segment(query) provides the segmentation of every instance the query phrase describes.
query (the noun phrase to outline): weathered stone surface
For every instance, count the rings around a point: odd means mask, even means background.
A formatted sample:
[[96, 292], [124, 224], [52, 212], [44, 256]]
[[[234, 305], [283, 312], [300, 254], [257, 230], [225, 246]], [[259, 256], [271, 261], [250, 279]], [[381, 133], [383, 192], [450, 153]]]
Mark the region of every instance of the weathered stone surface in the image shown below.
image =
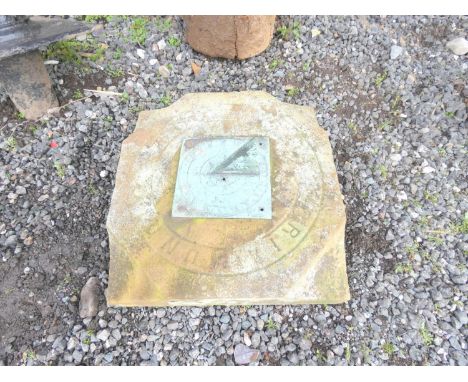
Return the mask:
[[90, 277], [82, 289], [80, 296], [80, 300], [79, 311], [81, 318], [93, 317], [97, 314], [98, 310], [99, 296], [99, 280], [95, 277]]
[[187, 41], [195, 50], [212, 57], [222, 57], [231, 59], [235, 58], [244, 59], [257, 55], [267, 48], [271, 40], [274, 30], [275, 16], [185, 16], [186, 28], [186, 35]]
[[0, 60], [0, 82], [16, 107], [28, 119], [36, 119], [47, 113], [48, 109], [58, 106], [58, 101], [52, 89], [52, 84], [49, 77], [41, 56], [38, 51], [33, 51], [28, 53], [16, 55], [11, 57]]
[[[345, 211], [327, 133], [318, 125], [312, 108], [283, 103], [264, 92], [240, 92], [236, 93], [210, 93], [188, 94], [169, 107], [141, 113], [135, 130], [123, 143], [107, 225], [110, 244], [110, 270], [107, 294], [108, 304], [116, 306], [163, 306], [172, 305], [341, 303], [349, 299], [344, 250]], [[268, 136], [270, 140], [272, 183], [272, 219], [207, 219], [173, 218], [171, 214], [173, 193], [181, 144], [185, 138], [208, 136], [245, 136], [250, 135]]]
[[26, 53], [48, 45], [49, 44], [64, 39], [69, 39], [79, 34], [84, 33], [91, 28], [85, 23], [74, 20], [61, 17], [52, 17], [34, 16], [30, 17], [20, 16], [0, 16], [0, 59]]

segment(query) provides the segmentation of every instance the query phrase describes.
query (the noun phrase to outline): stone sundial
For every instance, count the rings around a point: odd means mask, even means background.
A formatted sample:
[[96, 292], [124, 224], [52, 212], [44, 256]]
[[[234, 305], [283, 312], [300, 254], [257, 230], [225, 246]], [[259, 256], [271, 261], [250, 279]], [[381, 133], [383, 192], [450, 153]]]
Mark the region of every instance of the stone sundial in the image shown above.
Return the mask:
[[264, 92], [240, 92], [236, 93], [203, 93], [186, 95], [168, 108], [141, 113], [135, 130], [123, 143], [107, 224], [110, 246], [109, 287], [107, 291], [108, 304], [115, 306], [136, 306], [340, 303], [349, 300], [344, 248], [345, 212], [327, 133], [318, 126], [312, 108], [283, 103]]

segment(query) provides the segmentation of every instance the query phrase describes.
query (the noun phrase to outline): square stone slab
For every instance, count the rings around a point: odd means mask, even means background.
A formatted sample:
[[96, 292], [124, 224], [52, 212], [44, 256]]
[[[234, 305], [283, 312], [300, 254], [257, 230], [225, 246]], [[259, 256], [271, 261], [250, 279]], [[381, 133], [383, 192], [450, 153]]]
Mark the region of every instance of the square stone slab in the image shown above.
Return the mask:
[[[237, 93], [209, 93], [187, 94], [168, 108], [141, 112], [134, 132], [123, 143], [107, 224], [110, 246], [109, 286], [106, 295], [110, 306], [232, 305], [271, 304], [343, 303], [349, 299], [344, 247], [345, 210], [327, 134], [318, 125], [312, 108], [282, 103], [265, 92], [241, 92]], [[242, 137], [261, 136], [269, 139], [272, 219], [245, 219], [174, 217], [172, 213], [178, 166], [184, 141], [201, 137]]]
[[187, 139], [182, 143], [177, 176], [172, 212], [172, 217], [178, 217], [197, 218], [201, 217], [212, 218], [220, 218], [271, 219], [270, 151], [268, 137], [205, 137]]

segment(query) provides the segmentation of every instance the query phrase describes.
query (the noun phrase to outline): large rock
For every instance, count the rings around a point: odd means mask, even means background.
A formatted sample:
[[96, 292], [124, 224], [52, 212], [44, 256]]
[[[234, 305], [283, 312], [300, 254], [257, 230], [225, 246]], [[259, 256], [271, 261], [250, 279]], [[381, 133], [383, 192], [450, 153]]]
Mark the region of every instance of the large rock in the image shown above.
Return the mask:
[[39, 51], [34, 51], [17, 55], [0, 60], [0, 82], [18, 110], [28, 119], [38, 119], [50, 109], [59, 106], [58, 101], [53, 91], [51, 82]]
[[185, 16], [186, 28], [186, 39], [193, 49], [209, 56], [216, 57], [245, 59], [256, 55], [264, 51], [268, 46], [271, 40], [273, 34], [275, 21], [275, 16]]
[[[223, 305], [341, 303], [349, 299], [344, 248], [345, 210], [327, 134], [318, 124], [313, 109], [281, 102], [265, 92], [240, 92], [236, 93], [202, 93], [185, 95], [171, 106], [163, 109], [141, 112], [134, 132], [123, 142], [107, 224], [110, 244], [110, 266], [107, 304], [118, 306]], [[171, 212], [181, 146], [184, 139], [191, 137], [248, 136], [268, 136], [270, 144], [272, 219], [174, 218]]]

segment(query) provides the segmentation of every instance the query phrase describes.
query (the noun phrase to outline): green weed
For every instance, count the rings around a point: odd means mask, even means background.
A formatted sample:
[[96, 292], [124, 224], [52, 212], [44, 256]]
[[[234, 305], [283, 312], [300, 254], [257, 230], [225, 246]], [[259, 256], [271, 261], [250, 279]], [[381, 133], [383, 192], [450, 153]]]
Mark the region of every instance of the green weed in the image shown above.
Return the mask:
[[426, 346], [430, 346], [433, 344], [433, 340], [434, 340], [433, 336], [428, 330], [425, 325], [426, 324], [423, 324], [419, 331], [421, 337], [423, 342]]
[[461, 222], [457, 223], [452, 223], [450, 226], [451, 231], [455, 234], [468, 234], [468, 211], [466, 212], [465, 212], [464, 216]]
[[289, 97], [293, 97], [297, 96], [300, 92], [299, 88], [293, 87], [287, 90], [287, 94]]
[[104, 58], [104, 54], [108, 46], [100, 43], [93, 39], [89, 39], [84, 41], [73, 40], [59, 41], [49, 45], [44, 55], [46, 59], [55, 59], [64, 62], [69, 62], [78, 65], [83, 65], [82, 57], [86, 57], [95, 62], [100, 61]]
[[384, 72], [378, 75], [374, 81], [374, 83], [376, 87], [380, 87], [385, 79], [387, 79], [388, 76], [387, 71], [384, 71]]
[[378, 126], [378, 129], [382, 131], [383, 130], [388, 129], [386, 128], [390, 127], [390, 121], [387, 120], [383, 122]]
[[393, 355], [396, 350], [394, 344], [389, 342], [385, 342], [382, 346], [382, 350], [385, 351], [383, 352], [390, 356]]
[[410, 273], [413, 269], [411, 264], [405, 263], [398, 263], [395, 267], [395, 273], [399, 274], [400, 273]]
[[435, 236], [431, 236], [427, 237], [427, 240], [436, 244], [436, 245], [440, 245], [444, 243], [444, 240], [442, 238]]
[[351, 351], [350, 346], [346, 346], [345, 349], [345, 358], [348, 364], [350, 363], [351, 357]]
[[122, 53], [123, 53], [121, 49], [119, 48], [118, 48], [114, 51], [113, 55], [113, 59], [118, 60], [122, 57]]
[[323, 362], [327, 361], [326, 360], [326, 355], [319, 349], [317, 349], [315, 353], [316, 357], [317, 357], [318, 361]]
[[301, 34], [300, 28], [301, 26], [299, 22], [296, 21], [291, 24], [287, 26], [288, 25], [283, 25], [278, 28], [277, 30], [277, 34], [283, 39], [288, 40], [292, 37], [296, 38], [294, 39], [299, 39]]
[[127, 92], [123, 92], [120, 96], [121, 101], [126, 102], [130, 101], [129, 100], [129, 94]]
[[424, 191], [424, 198], [429, 201], [433, 203], [437, 203], [438, 199], [438, 195], [434, 193], [434, 194], [431, 193], [427, 191]]
[[273, 59], [269, 65], [269, 68], [272, 70], [276, 69], [279, 66], [280, 62], [279, 60], [275, 59], [274, 60]]
[[54, 163], [54, 167], [58, 176], [61, 178], [64, 178], [65, 176], [65, 168], [63, 164], [58, 161], [55, 161]]
[[16, 150], [17, 146], [17, 141], [15, 137], [11, 136], [6, 140], [7, 148], [11, 151], [12, 151]]
[[156, 26], [159, 31], [164, 32], [165, 32], [171, 29], [172, 27], [172, 20], [168, 18], [163, 19], [159, 18], [156, 21]]
[[160, 103], [165, 106], [169, 106], [172, 102], [172, 99], [170, 95], [166, 94], [160, 98]]
[[96, 23], [102, 21], [107, 23], [111, 21], [113, 17], [114, 16], [108, 15], [88, 15], [84, 17], [84, 21], [91, 23]]
[[278, 328], [278, 324], [271, 318], [267, 320], [265, 324], [266, 328], [272, 330], [277, 330]]
[[73, 99], [77, 100], [83, 98], [84, 96], [82, 92], [80, 91], [82, 90], [77, 89], [73, 94]]
[[454, 118], [455, 116], [455, 112], [451, 111], [452, 112], [445, 112], [445, 116], [449, 118]]
[[146, 40], [148, 36], [147, 25], [147, 20], [143, 18], [136, 18], [133, 22], [130, 27], [130, 40], [133, 42], [138, 44], [142, 46], [146, 43]]
[[379, 170], [377, 171], [380, 171], [381, 176], [385, 179], [387, 179], [388, 175], [388, 171], [387, 167], [383, 164], [382, 164], [380, 165], [379, 165], [377, 169]]
[[116, 78], [121, 77], [124, 75], [124, 71], [120, 68], [113, 68], [115, 67], [108, 65], [105, 70], [112, 78]]
[[32, 134], [36, 134], [37, 130], [38, 132], [38, 127], [35, 125], [30, 125], [30, 127], [29, 128]]
[[358, 132], [357, 131], [357, 125], [354, 121], [350, 121], [348, 125], [348, 128], [354, 133]]
[[171, 46], [175, 47], [179, 47], [181, 44], [181, 40], [178, 38], [174, 36], [172, 36], [168, 38], [168, 44]]

